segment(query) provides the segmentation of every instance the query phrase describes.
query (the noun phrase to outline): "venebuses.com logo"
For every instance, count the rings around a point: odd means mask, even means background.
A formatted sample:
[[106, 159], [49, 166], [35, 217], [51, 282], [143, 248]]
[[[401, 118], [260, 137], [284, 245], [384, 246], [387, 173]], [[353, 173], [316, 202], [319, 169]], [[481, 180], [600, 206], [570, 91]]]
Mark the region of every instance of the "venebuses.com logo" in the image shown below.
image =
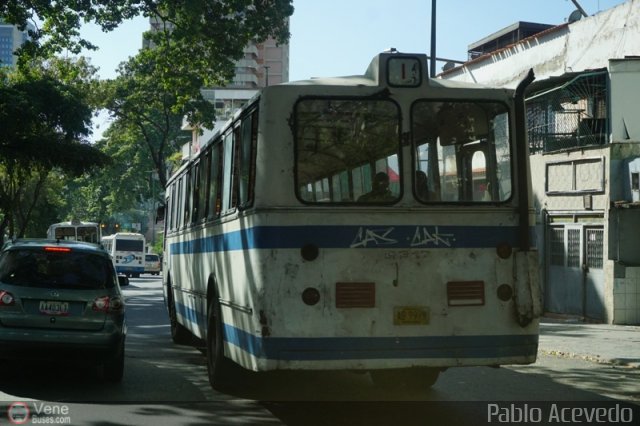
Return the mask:
[[30, 405], [24, 402], [13, 402], [7, 408], [7, 417], [10, 424], [18, 425], [31, 424], [71, 424], [70, 411], [68, 405], [58, 404], [53, 404], [45, 402], [34, 401]]

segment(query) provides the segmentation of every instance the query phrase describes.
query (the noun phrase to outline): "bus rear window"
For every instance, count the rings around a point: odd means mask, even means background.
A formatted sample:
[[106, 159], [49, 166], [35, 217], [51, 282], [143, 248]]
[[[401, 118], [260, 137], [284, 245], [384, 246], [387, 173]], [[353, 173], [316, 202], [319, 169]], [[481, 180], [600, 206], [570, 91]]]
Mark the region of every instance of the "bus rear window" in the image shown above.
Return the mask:
[[307, 203], [392, 203], [398, 200], [401, 192], [400, 179], [400, 113], [396, 104], [386, 100], [323, 99], [303, 99], [296, 104], [295, 113], [296, 186], [298, 198]]
[[415, 103], [412, 109], [412, 134], [415, 163], [414, 195], [421, 202], [501, 202], [509, 199], [512, 193], [511, 156], [507, 108], [503, 104], [488, 102], [456, 101], [433, 101], [423, 100]]
[[116, 239], [116, 251], [140, 251], [140, 252], [144, 250], [144, 241], [140, 240], [136, 240]]

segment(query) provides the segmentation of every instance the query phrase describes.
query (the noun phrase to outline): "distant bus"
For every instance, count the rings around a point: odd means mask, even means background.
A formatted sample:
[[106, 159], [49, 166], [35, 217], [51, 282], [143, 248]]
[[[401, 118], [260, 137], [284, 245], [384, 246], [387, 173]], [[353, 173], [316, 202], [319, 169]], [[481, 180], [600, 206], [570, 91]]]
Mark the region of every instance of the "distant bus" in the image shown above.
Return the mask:
[[88, 242], [96, 244], [100, 243], [101, 237], [101, 231], [99, 223], [93, 222], [86, 222], [75, 220], [70, 221], [51, 224], [46, 234], [48, 239], [65, 240], [70, 240]]
[[102, 238], [102, 243], [106, 250], [111, 254], [117, 273], [125, 275], [129, 277], [138, 277], [144, 272], [145, 262], [145, 237], [139, 233], [120, 232]]

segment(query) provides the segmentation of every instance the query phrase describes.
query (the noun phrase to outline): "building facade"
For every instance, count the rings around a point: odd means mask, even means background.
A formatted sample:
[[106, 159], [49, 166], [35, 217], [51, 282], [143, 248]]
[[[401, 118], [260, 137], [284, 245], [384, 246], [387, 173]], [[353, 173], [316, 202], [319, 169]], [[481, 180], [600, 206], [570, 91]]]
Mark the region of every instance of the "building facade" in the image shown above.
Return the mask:
[[13, 53], [21, 47], [23, 43], [29, 39], [28, 32], [29, 29], [34, 29], [33, 25], [29, 24], [27, 28], [23, 31], [21, 31], [14, 25], [6, 23], [0, 19], [0, 66], [14, 67], [17, 63], [17, 56]]
[[620, 324], [640, 324], [640, 110], [637, 106], [640, 95], [640, 0], [630, 0], [612, 9], [584, 18], [546, 29], [475, 57], [465, 64], [443, 72], [439, 78], [515, 87], [531, 67], [537, 79], [528, 89], [526, 104], [532, 180], [535, 200], [537, 244], [540, 254], [545, 310], [550, 313], [573, 315], [592, 321]]
[[224, 122], [257, 93], [259, 89], [271, 85], [287, 82], [289, 78], [289, 44], [278, 45], [274, 39], [270, 38], [262, 43], [251, 43], [244, 48], [243, 58], [236, 62], [234, 80], [224, 87], [206, 88], [202, 90], [204, 97], [216, 105], [216, 111], [217, 121]]

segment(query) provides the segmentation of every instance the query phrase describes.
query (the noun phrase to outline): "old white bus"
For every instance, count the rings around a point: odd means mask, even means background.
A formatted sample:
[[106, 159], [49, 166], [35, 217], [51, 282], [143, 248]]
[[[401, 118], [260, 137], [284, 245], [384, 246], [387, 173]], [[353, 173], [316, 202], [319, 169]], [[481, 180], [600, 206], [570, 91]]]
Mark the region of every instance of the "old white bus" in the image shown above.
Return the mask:
[[166, 188], [164, 289], [174, 341], [183, 342], [196, 337], [206, 341], [209, 377], [213, 386], [223, 385], [237, 366], [250, 370], [357, 370], [370, 372], [375, 382], [417, 381], [427, 386], [433, 384], [441, 371], [450, 367], [533, 363], [536, 359], [540, 302], [537, 254], [531, 241], [533, 216], [523, 114], [523, 91], [534, 75], [528, 74], [516, 90], [469, 85], [428, 78], [426, 55], [386, 52], [376, 56], [364, 75], [310, 80], [266, 87], [171, 177]]

